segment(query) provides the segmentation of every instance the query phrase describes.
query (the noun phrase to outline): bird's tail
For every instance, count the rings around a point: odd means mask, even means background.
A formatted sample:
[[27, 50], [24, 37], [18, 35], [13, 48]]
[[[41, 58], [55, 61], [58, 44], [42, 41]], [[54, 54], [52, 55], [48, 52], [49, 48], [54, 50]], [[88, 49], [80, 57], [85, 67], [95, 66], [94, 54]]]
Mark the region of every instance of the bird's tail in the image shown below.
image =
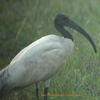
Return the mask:
[[8, 68], [6, 66], [6, 68], [1, 70], [0, 73], [0, 97], [2, 97], [5, 93], [6, 95], [7, 90], [6, 92], [8, 85], [7, 84], [7, 80], [10, 76], [8, 72]]

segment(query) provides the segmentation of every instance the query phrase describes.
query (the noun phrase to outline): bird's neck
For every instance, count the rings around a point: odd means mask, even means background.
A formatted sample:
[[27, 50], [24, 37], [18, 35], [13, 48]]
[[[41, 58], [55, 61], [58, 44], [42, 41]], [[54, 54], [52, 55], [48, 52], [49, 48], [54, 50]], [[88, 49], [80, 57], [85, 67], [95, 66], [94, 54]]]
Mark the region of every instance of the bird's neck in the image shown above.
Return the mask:
[[73, 42], [73, 37], [72, 36], [68, 31], [64, 29], [64, 27], [56, 23], [55, 25], [54, 23], [55, 28], [61, 33], [64, 38], [67, 38], [72, 40]]

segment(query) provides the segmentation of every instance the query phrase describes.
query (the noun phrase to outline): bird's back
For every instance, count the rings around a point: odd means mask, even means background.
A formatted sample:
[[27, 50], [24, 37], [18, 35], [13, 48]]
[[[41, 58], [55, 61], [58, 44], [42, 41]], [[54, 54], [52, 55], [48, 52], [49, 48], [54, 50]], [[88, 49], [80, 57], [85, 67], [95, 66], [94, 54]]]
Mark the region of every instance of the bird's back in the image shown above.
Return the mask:
[[[3, 69], [3, 70], [7, 71], [6, 75], [3, 86], [0, 84], [1, 85], [0, 87], [2, 90], [2, 92], [5, 91], [13, 90], [18, 88], [25, 87], [32, 84], [37, 82], [46, 80], [48, 79], [57, 72], [62, 65], [65, 59], [69, 57], [69, 56], [72, 51], [73, 47], [74, 46], [72, 41], [68, 39], [65, 39], [55, 35], [48, 35], [36, 41], [25, 48], [18, 53], [11, 62], [8, 66], [7, 68]], [[1, 76], [3, 77], [4, 72], [1, 71], [0, 73], [2, 74]], [[1, 78], [0, 80], [1, 82]], [[70, 53], [67, 53], [68, 52]], [[3, 81], [3, 78], [2, 79]]]

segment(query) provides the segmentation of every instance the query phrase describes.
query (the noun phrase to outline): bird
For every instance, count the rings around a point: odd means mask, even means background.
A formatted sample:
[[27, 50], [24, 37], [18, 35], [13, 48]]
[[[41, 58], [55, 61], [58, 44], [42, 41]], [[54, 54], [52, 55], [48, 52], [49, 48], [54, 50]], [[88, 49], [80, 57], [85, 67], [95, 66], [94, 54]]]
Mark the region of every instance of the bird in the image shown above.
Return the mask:
[[35, 84], [36, 90], [36, 100], [39, 100], [39, 95], [38, 97], [39, 92], [40, 82], [42, 81], [44, 84], [44, 100], [47, 100], [48, 98], [48, 89], [50, 85], [50, 81], [51, 77], [55, 75], [61, 67], [66, 60], [67, 63], [67, 60], [73, 51], [74, 47], [74, 40], [70, 32], [65, 29], [64, 26], [66, 26], [75, 30], [79, 33], [81, 34], [89, 41], [93, 48], [95, 53], [97, 53], [97, 49], [95, 44], [92, 39], [84, 29], [73, 21], [69, 16], [63, 13], [59, 12], [60, 13], [57, 13], [54, 19], [54, 26], [56, 30], [60, 33], [61, 33], [62, 37], [53, 34], [49, 35], [47, 35], [37, 40], [26, 47], [19, 52], [12, 60], [7, 66], [0, 71], [0, 97], [1, 97], [13, 91], [19, 90], [29, 86], [33, 84]]

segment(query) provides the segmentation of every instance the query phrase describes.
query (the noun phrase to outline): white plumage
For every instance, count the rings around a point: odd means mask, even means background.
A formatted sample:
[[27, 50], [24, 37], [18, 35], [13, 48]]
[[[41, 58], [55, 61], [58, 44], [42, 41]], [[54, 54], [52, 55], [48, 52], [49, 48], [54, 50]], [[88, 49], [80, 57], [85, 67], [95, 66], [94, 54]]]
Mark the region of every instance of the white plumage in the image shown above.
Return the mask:
[[[54, 35], [48, 35], [36, 41], [25, 48], [16, 55], [9, 65], [11, 67], [8, 67], [8, 72], [12, 74], [9, 74], [12, 76], [7, 80], [7, 84], [9, 84], [8, 88], [13, 89], [15, 87], [20, 87], [30, 85], [34, 83], [37, 83], [41, 81], [41, 80], [45, 82], [49, 80], [48, 79], [56, 73], [62, 65], [65, 59], [66, 60], [72, 52], [74, 44], [73, 43], [70, 39], [61, 38], [61, 37]], [[48, 81], [46, 85], [45, 83], [45, 87], [48, 87], [49, 85]], [[69, 44], [66, 44], [67, 43]], [[67, 53], [68, 52], [70, 53]]]

